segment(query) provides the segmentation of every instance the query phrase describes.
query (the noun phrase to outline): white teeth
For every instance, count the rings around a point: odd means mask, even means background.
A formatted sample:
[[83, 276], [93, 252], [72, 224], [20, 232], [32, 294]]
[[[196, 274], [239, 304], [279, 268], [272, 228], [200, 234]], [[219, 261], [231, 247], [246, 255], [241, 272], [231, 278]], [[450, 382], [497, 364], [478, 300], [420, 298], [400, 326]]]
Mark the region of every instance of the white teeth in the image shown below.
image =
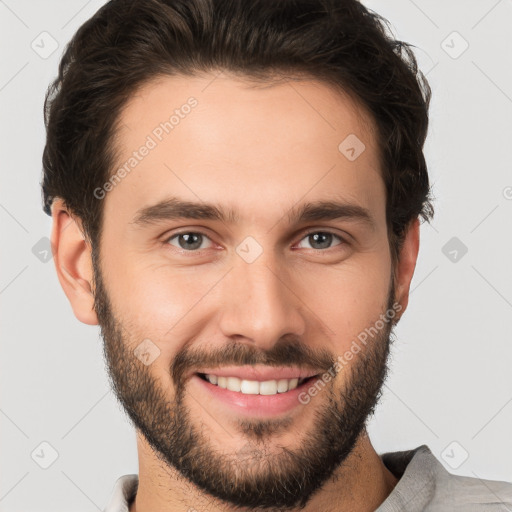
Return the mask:
[[260, 383], [259, 388], [259, 393], [262, 395], [273, 395], [277, 394], [277, 381], [273, 380], [274, 381], [265, 381]]
[[282, 379], [278, 381], [277, 382], [277, 391], [281, 393], [284, 392], [288, 391], [288, 380], [286, 379]]
[[226, 388], [231, 391], [241, 392], [241, 380], [235, 377], [228, 377], [227, 380], [227, 384]]
[[289, 389], [295, 389], [298, 385], [298, 378], [293, 378], [295, 379], [291, 379], [289, 385]]
[[274, 380], [260, 382], [258, 381], [242, 380], [236, 377], [230, 377], [218, 376], [211, 374], [206, 374], [205, 377], [211, 383], [225, 389], [246, 394], [274, 395], [278, 393], [283, 393], [294, 389], [306, 379], [304, 378], [299, 380], [298, 378]]
[[256, 381], [241, 380], [241, 387], [240, 391], [244, 394], [259, 394], [260, 387], [260, 383]]

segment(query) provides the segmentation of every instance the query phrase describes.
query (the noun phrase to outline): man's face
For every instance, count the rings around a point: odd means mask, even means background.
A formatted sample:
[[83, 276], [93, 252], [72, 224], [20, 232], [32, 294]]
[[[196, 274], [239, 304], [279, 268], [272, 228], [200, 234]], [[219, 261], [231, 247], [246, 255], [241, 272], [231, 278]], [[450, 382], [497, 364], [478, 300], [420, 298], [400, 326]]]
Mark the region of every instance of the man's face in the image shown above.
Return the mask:
[[[306, 501], [336, 470], [353, 448], [375, 403], [385, 374], [391, 325], [389, 321], [364, 343], [357, 338], [393, 306], [394, 294], [385, 213], [385, 192], [371, 120], [350, 100], [318, 82], [308, 81], [253, 88], [227, 76], [199, 78], [167, 77], [140, 89], [120, 115], [117, 170], [137, 152], [130, 171], [106, 194], [100, 250], [101, 262], [95, 269], [95, 306], [105, 341], [105, 351], [115, 391], [137, 427], [161, 459], [208, 493], [239, 506], [290, 508]], [[195, 218], [174, 215], [170, 205], [147, 209], [169, 199], [215, 205], [236, 215], [219, 219], [207, 215], [204, 207]], [[340, 216], [314, 214], [298, 219], [301, 208], [321, 202], [340, 203], [353, 206]], [[240, 378], [218, 379], [233, 389], [225, 389], [204, 380], [204, 374]], [[317, 375], [289, 392], [285, 379]], [[307, 392], [328, 371], [338, 371], [314, 393]], [[339, 143], [348, 138], [354, 148], [353, 133], [366, 146], [355, 145], [355, 154]], [[178, 109], [171, 128], [161, 128]], [[191, 96], [196, 99], [193, 107], [183, 107]], [[274, 381], [259, 387], [257, 381]]]

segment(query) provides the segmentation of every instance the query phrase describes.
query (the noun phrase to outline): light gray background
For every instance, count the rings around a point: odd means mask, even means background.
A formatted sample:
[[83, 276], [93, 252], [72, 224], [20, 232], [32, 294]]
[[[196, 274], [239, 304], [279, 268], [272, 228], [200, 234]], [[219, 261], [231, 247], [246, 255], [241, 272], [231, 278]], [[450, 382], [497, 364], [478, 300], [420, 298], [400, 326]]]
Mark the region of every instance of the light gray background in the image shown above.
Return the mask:
[[[512, 244], [511, 240], [512, 198], [512, 0], [365, 1], [366, 5], [389, 19], [398, 38], [418, 46], [417, 56], [433, 90], [430, 133], [425, 149], [436, 199], [434, 225], [422, 224], [420, 255], [413, 281], [409, 308], [396, 330], [397, 340], [392, 353], [391, 374], [369, 431], [378, 452], [406, 449], [426, 443], [451, 472], [476, 477], [512, 481], [512, 339]], [[1, 167], [0, 212], [2, 236], [0, 283], [2, 350], [0, 374], [1, 472], [0, 511], [92, 511], [104, 508], [117, 476], [138, 471], [134, 433], [109, 389], [103, 362], [98, 328], [84, 325], [76, 319], [58, 282], [52, 259], [44, 263], [44, 237], [50, 236], [51, 220], [42, 211], [39, 185], [44, 134], [42, 108], [45, 89], [56, 73], [61, 52], [77, 28], [103, 4], [103, 0], [44, 1], [0, 0], [1, 73], [0, 78], [1, 129]], [[442, 248], [454, 237], [469, 250], [454, 261], [453, 247]], [[59, 43], [56, 51], [45, 59], [32, 49], [32, 43], [41, 53], [52, 48], [45, 30]], [[51, 462], [52, 449], [40, 444], [46, 441], [59, 455], [47, 470], [37, 465]], [[460, 56], [465, 40], [470, 46]]]

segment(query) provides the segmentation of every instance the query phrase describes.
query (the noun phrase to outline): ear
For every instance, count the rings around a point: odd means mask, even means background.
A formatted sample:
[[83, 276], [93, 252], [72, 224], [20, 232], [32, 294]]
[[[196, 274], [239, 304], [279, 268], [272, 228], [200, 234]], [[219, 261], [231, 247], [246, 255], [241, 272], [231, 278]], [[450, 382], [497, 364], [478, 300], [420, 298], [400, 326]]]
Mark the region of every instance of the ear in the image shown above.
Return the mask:
[[52, 205], [52, 217], [53, 221], [51, 237], [51, 243], [54, 261], [59, 281], [69, 301], [77, 319], [86, 324], [97, 325], [98, 321], [94, 308], [93, 283], [93, 270], [90, 244], [85, 239], [80, 221], [69, 213], [62, 199], [56, 198]]
[[409, 224], [396, 266], [395, 277], [395, 301], [402, 306], [399, 317], [402, 316], [407, 307], [409, 299], [409, 291], [417, 260], [419, 250], [420, 222], [418, 217]]

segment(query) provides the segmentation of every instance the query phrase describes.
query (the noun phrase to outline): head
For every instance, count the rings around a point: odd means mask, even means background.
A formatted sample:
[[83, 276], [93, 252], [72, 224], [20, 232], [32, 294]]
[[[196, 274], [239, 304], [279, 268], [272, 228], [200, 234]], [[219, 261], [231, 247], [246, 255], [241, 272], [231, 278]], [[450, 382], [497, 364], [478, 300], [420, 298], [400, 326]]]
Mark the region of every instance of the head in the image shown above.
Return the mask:
[[[52, 239], [59, 278], [79, 321], [100, 325], [112, 384], [134, 425], [164, 464], [213, 496], [241, 507], [303, 506], [350, 454], [377, 402], [386, 371], [392, 327], [405, 309], [419, 246], [419, 220], [433, 217], [423, 145], [427, 134], [430, 91], [407, 44], [391, 39], [384, 20], [355, 1], [314, 0], [276, 3], [211, 0], [114, 0], [104, 6], [78, 30], [67, 48], [45, 103], [47, 138], [43, 159], [44, 210], [55, 217]], [[271, 414], [226, 404], [203, 378], [207, 371], [229, 367], [259, 370], [290, 368], [315, 377], [301, 386], [301, 396], [284, 411]], [[313, 392], [308, 389], [328, 374], [332, 376]]]

